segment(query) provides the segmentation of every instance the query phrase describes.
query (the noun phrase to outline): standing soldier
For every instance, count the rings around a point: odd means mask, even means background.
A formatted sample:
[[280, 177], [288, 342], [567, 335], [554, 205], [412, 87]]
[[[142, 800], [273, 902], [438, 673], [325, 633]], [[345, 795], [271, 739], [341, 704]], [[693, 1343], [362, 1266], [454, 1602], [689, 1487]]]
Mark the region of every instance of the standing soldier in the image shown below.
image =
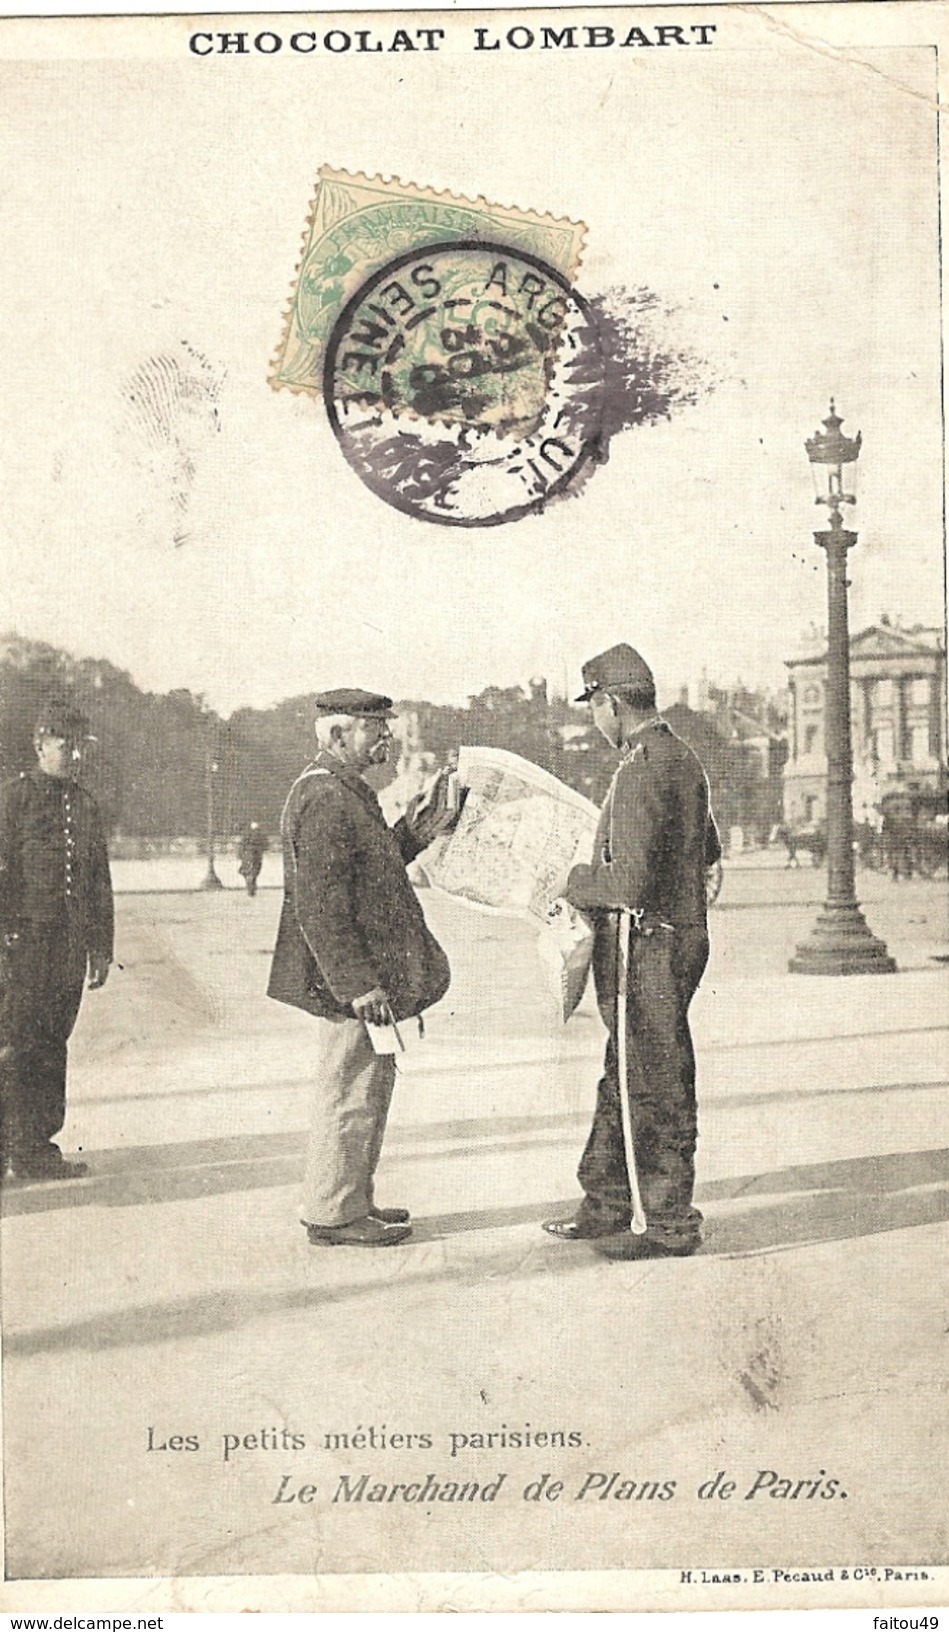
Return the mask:
[[622, 756], [597, 827], [593, 864], [573, 867], [564, 893], [572, 905], [591, 914], [595, 922], [594, 971], [600, 1013], [610, 1032], [593, 1125], [577, 1174], [586, 1196], [573, 1218], [550, 1221], [544, 1228], [562, 1239], [592, 1238], [596, 1250], [611, 1258], [687, 1256], [700, 1245], [701, 1214], [692, 1206], [696, 1136], [695, 1063], [687, 1013], [708, 959], [706, 872], [721, 856], [719, 837], [710, 813], [708, 783], [700, 762], [656, 712], [654, 677], [640, 654], [620, 643], [583, 666], [584, 693], [577, 700], [591, 702], [594, 724]]
[[55, 1140], [65, 1121], [67, 1042], [75, 1023], [87, 975], [90, 989], [104, 985], [113, 950], [113, 897], [105, 837], [95, 801], [76, 781], [83, 742], [88, 739], [88, 720], [63, 701], [48, 704], [37, 723], [33, 740], [38, 764], [0, 788], [0, 1145], [4, 1183], [31, 1182], [83, 1177], [87, 1164], [65, 1161]]

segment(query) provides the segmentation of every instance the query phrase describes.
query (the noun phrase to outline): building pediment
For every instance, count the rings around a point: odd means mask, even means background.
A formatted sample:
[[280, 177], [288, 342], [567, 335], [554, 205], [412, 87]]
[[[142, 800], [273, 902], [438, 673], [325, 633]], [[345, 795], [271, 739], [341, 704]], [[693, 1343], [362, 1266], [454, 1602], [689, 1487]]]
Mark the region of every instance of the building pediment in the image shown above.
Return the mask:
[[851, 657], [870, 658], [905, 658], [917, 655], [931, 658], [942, 649], [942, 642], [938, 631], [934, 629], [904, 630], [886, 625], [876, 625], [868, 628], [852, 637], [850, 645]]
[[[896, 661], [905, 666], [919, 660], [928, 665], [946, 651], [943, 633], [936, 628], [901, 629], [891, 625], [881, 624], [866, 628], [851, 637], [849, 649], [851, 662]], [[825, 647], [788, 660], [786, 666], [792, 671], [809, 668], [823, 669], [827, 662], [827, 652]]]

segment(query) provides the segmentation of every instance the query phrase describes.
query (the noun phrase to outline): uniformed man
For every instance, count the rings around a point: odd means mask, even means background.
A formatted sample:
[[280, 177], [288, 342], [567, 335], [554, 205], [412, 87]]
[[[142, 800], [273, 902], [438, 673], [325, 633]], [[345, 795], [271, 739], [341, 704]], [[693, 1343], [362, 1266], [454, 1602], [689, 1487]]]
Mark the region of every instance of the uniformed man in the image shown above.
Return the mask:
[[77, 1178], [87, 1172], [86, 1163], [66, 1162], [55, 1140], [65, 1121], [67, 1042], [75, 1023], [86, 979], [90, 988], [100, 988], [107, 978], [113, 950], [113, 900], [106, 840], [95, 801], [76, 779], [89, 722], [64, 701], [49, 703], [36, 724], [34, 742], [38, 765], [0, 788], [0, 1094], [2, 1171], [5, 1184]]
[[[686, 1256], [699, 1246], [701, 1214], [692, 1206], [696, 1136], [695, 1063], [687, 1012], [708, 960], [706, 872], [722, 855], [710, 809], [708, 783], [700, 762], [657, 713], [654, 677], [644, 660], [630, 645], [619, 644], [584, 665], [582, 700], [591, 704], [595, 725], [622, 757], [599, 819], [592, 864], [573, 867], [564, 894], [595, 921], [594, 972], [599, 1008], [610, 1033], [592, 1128], [577, 1173], [585, 1197], [574, 1217], [549, 1222], [544, 1228], [564, 1240], [591, 1239], [595, 1249], [611, 1257]], [[632, 1201], [626, 1138], [631, 1144], [646, 1225], [645, 1233], [630, 1233]], [[627, 1082], [619, 1082], [619, 1060], [625, 1054]], [[624, 1136], [624, 1093], [629, 1122]]]
[[269, 996], [302, 1009], [314, 1017], [315, 1058], [309, 1135], [301, 1213], [311, 1244], [389, 1247], [411, 1235], [408, 1210], [375, 1206], [374, 1184], [395, 1077], [395, 1055], [375, 1051], [366, 1025], [388, 1028], [413, 1019], [445, 995], [451, 977], [447, 957], [430, 932], [406, 872], [407, 864], [457, 818], [448, 811], [446, 776], [411, 802], [405, 815], [390, 829], [363, 771], [387, 760], [391, 742], [392, 699], [361, 689], [328, 690], [316, 698], [317, 756], [291, 787], [281, 819], [284, 862], [284, 901], [268, 989]]
[[244, 877], [246, 893], [252, 897], [256, 895], [257, 883], [267, 846], [267, 837], [256, 820], [251, 820], [241, 836], [239, 847], [239, 873]]
[[887, 863], [893, 880], [898, 881], [902, 877], [909, 879], [913, 874], [916, 831], [914, 802], [909, 792], [900, 792], [886, 798], [884, 803], [882, 829]]

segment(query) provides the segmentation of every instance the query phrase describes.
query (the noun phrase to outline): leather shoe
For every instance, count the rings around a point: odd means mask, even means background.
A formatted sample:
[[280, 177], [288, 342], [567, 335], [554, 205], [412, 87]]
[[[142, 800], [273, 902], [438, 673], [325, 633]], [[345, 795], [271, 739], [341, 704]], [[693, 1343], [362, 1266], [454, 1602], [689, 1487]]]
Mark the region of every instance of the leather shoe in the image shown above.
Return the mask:
[[41, 1167], [36, 1171], [35, 1178], [37, 1182], [44, 1182], [63, 1180], [75, 1180], [87, 1176], [89, 1172], [89, 1165], [80, 1161], [71, 1162], [64, 1160], [59, 1164]]
[[399, 1207], [387, 1208], [381, 1208], [373, 1206], [370, 1210], [369, 1216], [386, 1224], [392, 1225], [405, 1224], [410, 1221], [410, 1213], [408, 1209]]
[[700, 1237], [683, 1237], [682, 1241], [672, 1244], [652, 1239], [647, 1235], [635, 1235], [627, 1230], [622, 1233], [596, 1243], [593, 1249], [601, 1255], [614, 1260], [636, 1261], [672, 1257], [687, 1257], [695, 1253], [702, 1242]]
[[89, 1171], [88, 1164], [80, 1161], [69, 1162], [56, 1150], [49, 1154], [45, 1151], [32, 1156], [9, 1163], [3, 1171], [2, 1182], [6, 1186], [78, 1179], [86, 1176]]
[[407, 1225], [387, 1225], [375, 1217], [367, 1216], [346, 1224], [337, 1226], [306, 1225], [309, 1242], [313, 1245], [347, 1245], [363, 1247], [389, 1247], [400, 1243], [411, 1235], [411, 1227]]
[[609, 1226], [604, 1222], [599, 1224], [582, 1220], [576, 1216], [571, 1218], [552, 1220], [543, 1223], [543, 1230], [559, 1239], [568, 1240], [590, 1239], [613, 1236], [624, 1227], [615, 1223]]
[[90, 1170], [87, 1163], [80, 1161], [67, 1161], [56, 1145], [52, 1145], [40, 1150], [34, 1155], [27, 1158], [24, 1165], [27, 1173], [34, 1181], [43, 1182], [54, 1180], [78, 1179], [87, 1175]]

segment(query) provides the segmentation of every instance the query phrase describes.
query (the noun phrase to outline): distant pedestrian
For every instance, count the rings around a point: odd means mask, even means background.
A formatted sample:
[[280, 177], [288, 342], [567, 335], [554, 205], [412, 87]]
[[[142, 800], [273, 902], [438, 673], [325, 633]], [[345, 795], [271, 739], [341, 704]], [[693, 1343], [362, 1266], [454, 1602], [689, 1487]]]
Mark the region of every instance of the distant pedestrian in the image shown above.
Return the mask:
[[622, 643], [590, 661], [583, 667], [583, 700], [591, 703], [594, 724], [621, 757], [597, 827], [593, 863], [572, 868], [564, 893], [569, 903], [593, 917], [596, 929], [593, 964], [599, 1008], [610, 1033], [592, 1128], [577, 1173], [585, 1196], [574, 1217], [549, 1221], [544, 1228], [564, 1240], [591, 1239], [596, 1250], [612, 1258], [687, 1256], [699, 1246], [701, 1215], [693, 1206], [696, 1133], [695, 1062], [687, 1012], [708, 960], [706, 877], [722, 851], [710, 810], [708, 782], [699, 760], [657, 713], [653, 675], [637, 651]]
[[55, 1140], [65, 1122], [67, 1043], [76, 1020], [86, 979], [91, 989], [104, 985], [113, 952], [113, 899], [106, 841], [95, 800], [76, 780], [89, 725], [84, 715], [60, 700], [46, 707], [35, 727], [36, 766], [0, 788], [0, 1145], [4, 1184], [77, 1178], [88, 1171], [85, 1163], [65, 1161]]
[[262, 866], [263, 858], [267, 848], [267, 837], [256, 820], [251, 820], [241, 837], [239, 845], [239, 872], [244, 877], [246, 893], [252, 897], [256, 894], [257, 882]]
[[390, 829], [363, 771], [388, 759], [393, 711], [390, 698], [357, 689], [338, 689], [316, 697], [318, 755], [291, 787], [281, 819], [284, 863], [284, 901], [268, 989], [269, 996], [302, 1009], [314, 1017], [314, 1072], [302, 1212], [311, 1244], [387, 1247], [405, 1240], [411, 1233], [407, 1209], [376, 1207], [374, 1185], [395, 1078], [395, 1055], [374, 1050], [367, 1027], [390, 1027], [419, 1015], [445, 995], [451, 977], [447, 958], [429, 930], [406, 871], [407, 864], [458, 818], [448, 810], [446, 776], [411, 802], [404, 816]]
[[787, 858], [785, 864], [785, 870], [792, 868], [799, 868], [800, 864], [798, 856], [798, 843], [797, 836], [789, 824], [781, 824], [777, 830], [777, 837], [785, 846], [787, 853]]
[[888, 801], [884, 809], [882, 829], [887, 864], [894, 882], [902, 877], [908, 879], [913, 877], [916, 843], [915, 815], [913, 801], [906, 795], [897, 795]]

